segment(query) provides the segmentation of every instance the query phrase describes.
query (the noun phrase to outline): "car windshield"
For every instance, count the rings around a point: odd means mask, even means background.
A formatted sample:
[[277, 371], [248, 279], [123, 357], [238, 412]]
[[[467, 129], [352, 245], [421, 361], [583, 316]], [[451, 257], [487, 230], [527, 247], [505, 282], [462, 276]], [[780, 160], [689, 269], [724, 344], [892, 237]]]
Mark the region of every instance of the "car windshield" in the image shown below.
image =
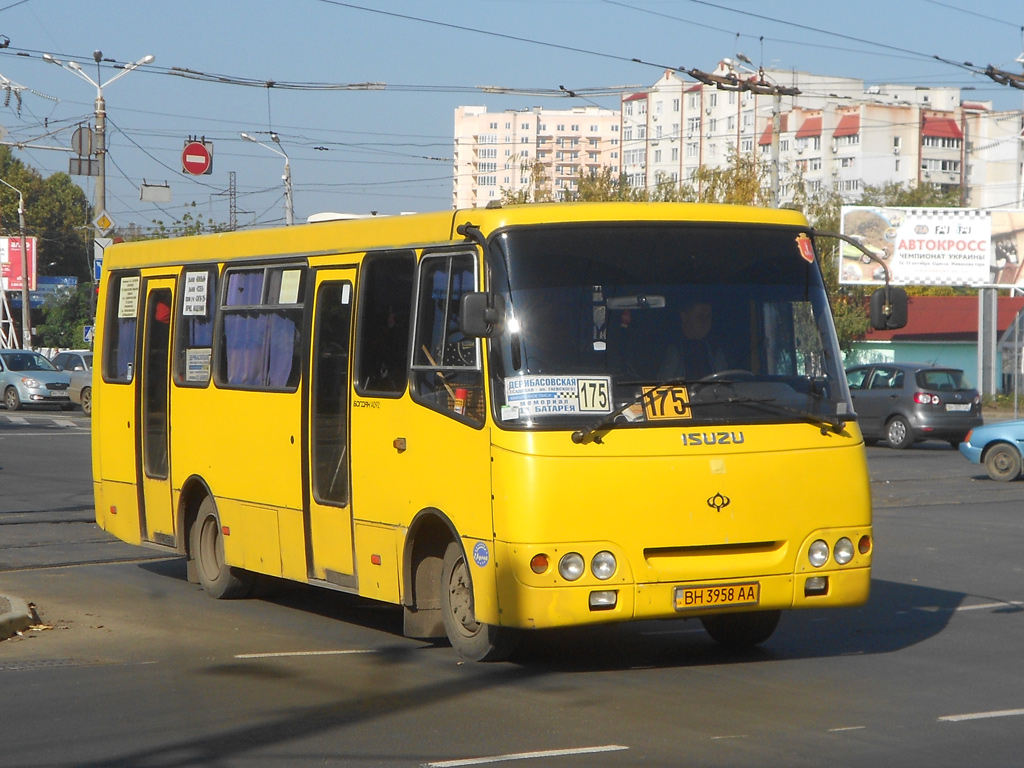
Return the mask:
[[957, 391], [974, 390], [973, 386], [962, 370], [952, 369], [931, 369], [918, 371], [916, 375], [916, 382], [919, 387], [932, 390], [949, 391]]
[[18, 372], [37, 371], [55, 371], [57, 370], [50, 361], [38, 353], [30, 352], [17, 352], [9, 352], [1, 353], [5, 367], [12, 371]]
[[[492, 389], [498, 422], [512, 428], [561, 428], [593, 422], [596, 415], [631, 424], [675, 419], [693, 423], [792, 421], [807, 415], [832, 418], [853, 412], [819, 269], [802, 256], [799, 229], [766, 226], [631, 223], [610, 225], [554, 225], [512, 229], [496, 237], [501, 257], [490, 260], [492, 284], [505, 303], [505, 321], [490, 343]], [[670, 384], [664, 391], [650, 388]]]

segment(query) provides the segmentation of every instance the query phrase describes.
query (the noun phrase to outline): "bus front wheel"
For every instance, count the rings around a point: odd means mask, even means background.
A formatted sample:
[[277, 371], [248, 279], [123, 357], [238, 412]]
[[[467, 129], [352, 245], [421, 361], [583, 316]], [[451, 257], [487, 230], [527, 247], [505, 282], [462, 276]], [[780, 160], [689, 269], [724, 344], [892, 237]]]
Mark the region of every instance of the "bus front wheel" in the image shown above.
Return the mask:
[[208, 496], [202, 502], [196, 519], [190, 531], [190, 548], [195, 564], [199, 582], [209, 596], [219, 599], [232, 599], [246, 597], [251, 590], [254, 580], [253, 575], [241, 569], [229, 566], [225, 561], [223, 535], [220, 520], [213, 500]]
[[453, 648], [460, 657], [473, 661], [497, 661], [508, 657], [514, 649], [518, 637], [515, 630], [480, 623], [475, 620], [471, 577], [464, 553], [458, 542], [450, 542], [443, 558], [441, 582], [441, 611], [446, 633]]
[[715, 642], [721, 646], [733, 649], [750, 648], [766, 641], [773, 633], [781, 619], [781, 611], [760, 611], [755, 612], [724, 614], [702, 617], [701, 621], [705, 629]]

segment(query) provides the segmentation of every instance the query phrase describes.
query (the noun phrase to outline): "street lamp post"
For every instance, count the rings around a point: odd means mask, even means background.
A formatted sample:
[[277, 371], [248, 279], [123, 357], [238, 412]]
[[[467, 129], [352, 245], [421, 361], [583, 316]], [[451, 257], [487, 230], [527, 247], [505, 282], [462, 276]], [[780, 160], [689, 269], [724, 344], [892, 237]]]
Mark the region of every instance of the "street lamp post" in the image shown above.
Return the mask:
[[290, 168], [290, 160], [287, 154], [281, 145], [279, 137], [275, 132], [271, 132], [270, 136], [272, 140], [279, 148], [276, 148], [258, 140], [243, 131], [240, 135], [242, 139], [255, 143], [275, 153], [284, 158], [284, 172], [282, 177], [285, 187], [285, 211], [286, 225], [291, 226], [294, 222], [292, 183]]
[[22, 296], [22, 349], [31, 349], [31, 326], [29, 273], [26, 240], [25, 208], [24, 197], [20, 190], [1, 178], [1, 183], [19, 194], [19, 230], [21, 246], [21, 266], [22, 286], [21, 290]]
[[[96, 184], [96, 216], [104, 213], [106, 208], [105, 197], [105, 119], [106, 115], [103, 89], [121, 77], [140, 66], [151, 63], [156, 59], [153, 55], [147, 55], [135, 62], [124, 66], [119, 72], [104, 83], [100, 84], [99, 77], [95, 80], [85, 73], [80, 64], [74, 61], [63, 62], [48, 54], [43, 54], [44, 60], [57, 65], [83, 79], [96, 88], [95, 110], [97, 147], [96, 152], [99, 166]], [[97, 50], [93, 55], [99, 74], [99, 65], [102, 60], [102, 52]]]

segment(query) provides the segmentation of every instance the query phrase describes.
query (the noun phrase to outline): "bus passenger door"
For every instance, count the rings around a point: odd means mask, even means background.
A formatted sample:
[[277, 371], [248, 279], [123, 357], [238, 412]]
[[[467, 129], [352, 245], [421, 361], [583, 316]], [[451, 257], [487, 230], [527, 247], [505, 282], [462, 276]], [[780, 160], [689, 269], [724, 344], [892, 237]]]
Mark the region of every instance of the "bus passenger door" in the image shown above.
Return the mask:
[[310, 578], [324, 580], [345, 587], [355, 587], [353, 547], [353, 520], [350, 488], [349, 423], [350, 360], [352, 315], [354, 300], [355, 269], [317, 270], [315, 281], [308, 406], [307, 487], [306, 546]]
[[139, 404], [140, 411], [137, 420], [137, 455], [139, 459], [137, 471], [141, 491], [142, 515], [142, 539], [173, 547], [175, 540], [169, 461], [169, 368], [174, 279], [163, 278], [146, 280], [144, 324], [142, 332], [141, 369], [138, 382]]

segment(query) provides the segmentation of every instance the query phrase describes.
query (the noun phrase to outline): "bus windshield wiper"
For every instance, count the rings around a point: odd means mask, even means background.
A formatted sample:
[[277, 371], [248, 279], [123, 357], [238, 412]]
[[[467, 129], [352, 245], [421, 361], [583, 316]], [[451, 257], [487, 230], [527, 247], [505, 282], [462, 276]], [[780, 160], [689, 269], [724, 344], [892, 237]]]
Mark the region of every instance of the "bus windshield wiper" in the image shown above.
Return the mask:
[[826, 414], [815, 414], [805, 410], [777, 403], [774, 398], [761, 399], [755, 398], [731, 398], [720, 402], [759, 406], [780, 413], [788, 414], [800, 417], [808, 423], [821, 427], [822, 436], [830, 431], [840, 434], [849, 420]]
[[[778, 403], [774, 398], [732, 397], [706, 401], [691, 401], [686, 404], [688, 408], [712, 405], [753, 405], [780, 413], [797, 416], [806, 422], [820, 427], [823, 435], [830, 431], [840, 434], [848, 420], [825, 414], [821, 415]], [[675, 378], [661, 382], [620, 406], [591, 425], [573, 432], [571, 438], [575, 444], [583, 444], [593, 437], [595, 442], [601, 443], [600, 437], [594, 437], [597, 432], [613, 425], [617, 417], [646, 398], [653, 398], [658, 390], [670, 386], [696, 386], [732, 385], [734, 381], [723, 379], [710, 381]]]

